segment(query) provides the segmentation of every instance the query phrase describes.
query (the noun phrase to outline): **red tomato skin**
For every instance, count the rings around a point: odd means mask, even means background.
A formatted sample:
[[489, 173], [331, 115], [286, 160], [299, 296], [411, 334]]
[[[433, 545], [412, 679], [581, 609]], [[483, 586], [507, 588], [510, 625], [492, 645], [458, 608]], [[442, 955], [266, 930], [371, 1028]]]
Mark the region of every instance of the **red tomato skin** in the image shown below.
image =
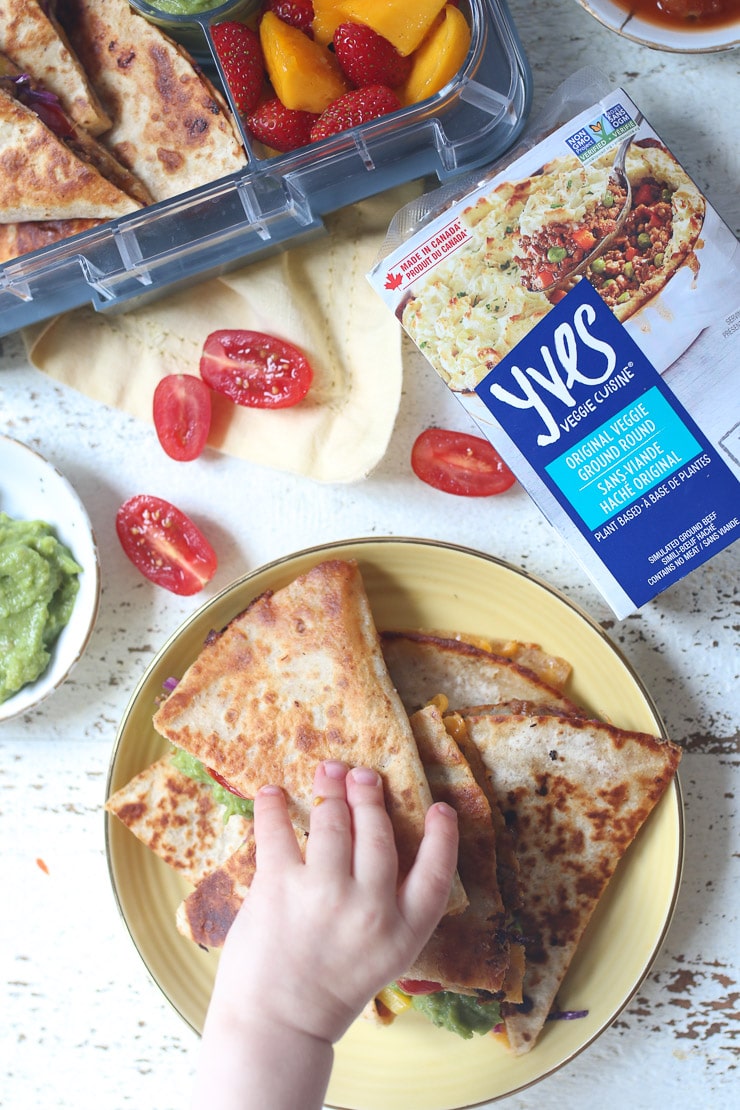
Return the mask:
[[246, 407], [276, 409], [293, 406], [305, 398], [313, 379], [313, 370], [305, 356], [298, 348], [276, 337], [258, 332], [239, 330], [222, 330], [211, 333], [206, 339], [200, 362], [201, 377], [210, 388], [229, 397], [235, 403]]
[[488, 440], [465, 433], [436, 428], [428, 428], [418, 436], [412, 447], [411, 462], [413, 471], [422, 481], [443, 492], [460, 496], [483, 497], [496, 495], [510, 488], [517, 479]]
[[121, 505], [116, 515], [116, 531], [125, 554], [139, 571], [150, 581], [180, 596], [190, 596], [198, 592], [214, 575], [218, 565], [217, 556], [207, 539], [186, 514], [165, 500], [151, 495], [135, 495]]
[[252, 800], [236, 789], [219, 773], [210, 766], [205, 768], [214, 781], [235, 796], [247, 800]]
[[161, 379], [156, 386], [153, 398], [153, 420], [159, 441], [166, 454], [177, 461], [191, 461], [199, 457], [205, 447], [210, 429], [212, 408], [210, 389], [201, 378], [187, 374], [170, 374]]
[[438, 982], [424, 980], [402, 979], [398, 979], [396, 983], [400, 990], [409, 995], [420, 995], [436, 993], [442, 990], [442, 985]]

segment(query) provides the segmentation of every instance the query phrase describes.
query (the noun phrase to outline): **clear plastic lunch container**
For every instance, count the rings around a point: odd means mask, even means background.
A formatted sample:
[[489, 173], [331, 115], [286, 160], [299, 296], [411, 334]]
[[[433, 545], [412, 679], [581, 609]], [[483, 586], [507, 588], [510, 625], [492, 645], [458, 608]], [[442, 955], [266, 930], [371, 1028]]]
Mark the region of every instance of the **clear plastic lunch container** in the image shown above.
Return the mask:
[[[397, 185], [434, 174], [442, 183], [464, 172], [492, 163], [514, 144], [526, 121], [531, 101], [531, 73], [505, 0], [460, 0], [471, 27], [471, 44], [467, 59], [451, 83], [428, 99], [289, 153], [272, 155], [241, 130], [248, 161], [242, 170], [207, 185], [150, 206], [1, 265], [0, 270], [0, 336], [87, 303], [99, 311], [128, 309], [185, 285], [214, 276], [324, 231], [323, 215]], [[209, 26], [249, 7], [225, 4], [195, 17], [170, 17], [149, 8], [144, 0], [133, 0], [138, 11], [148, 10], [172, 37], [182, 42], [205, 72], [232, 102], [210, 39]]]

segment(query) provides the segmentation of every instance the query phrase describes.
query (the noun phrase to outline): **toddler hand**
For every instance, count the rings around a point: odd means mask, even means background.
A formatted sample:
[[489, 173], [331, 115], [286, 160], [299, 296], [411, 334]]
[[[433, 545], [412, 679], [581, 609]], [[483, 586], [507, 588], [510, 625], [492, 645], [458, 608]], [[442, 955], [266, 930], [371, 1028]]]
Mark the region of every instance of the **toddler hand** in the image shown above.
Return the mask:
[[385, 808], [382, 781], [375, 771], [327, 761], [316, 769], [313, 807], [304, 862], [280, 788], [265, 786], [254, 799], [257, 869], [248, 894], [227, 936], [205, 1025], [194, 1103], [195, 1110], [285, 1110], [321, 1108], [331, 1069], [332, 1047], [376, 993], [406, 970], [420, 952], [446, 908], [457, 860], [458, 832], [455, 812], [442, 803], [431, 806], [426, 816], [425, 833], [412, 868], [399, 887], [394, 831]]

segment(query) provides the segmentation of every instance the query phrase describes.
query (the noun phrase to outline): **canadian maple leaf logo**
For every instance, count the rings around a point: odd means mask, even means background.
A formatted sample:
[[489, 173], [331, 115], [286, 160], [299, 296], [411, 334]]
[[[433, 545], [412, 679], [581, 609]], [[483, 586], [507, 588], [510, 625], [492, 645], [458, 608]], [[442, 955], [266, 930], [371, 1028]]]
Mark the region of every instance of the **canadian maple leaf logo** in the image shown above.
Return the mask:
[[402, 285], [403, 276], [401, 272], [394, 273], [390, 270], [386, 277], [385, 284], [385, 288], [389, 290], [396, 290]]

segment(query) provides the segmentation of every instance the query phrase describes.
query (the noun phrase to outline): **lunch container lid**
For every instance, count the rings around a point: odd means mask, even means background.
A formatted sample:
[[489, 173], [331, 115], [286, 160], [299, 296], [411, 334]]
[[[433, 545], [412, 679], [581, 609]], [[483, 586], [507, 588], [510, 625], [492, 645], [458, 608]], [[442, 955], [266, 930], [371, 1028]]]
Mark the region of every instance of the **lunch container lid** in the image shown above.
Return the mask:
[[[5, 263], [0, 268], [0, 336], [88, 303], [99, 311], [127, 310], [188, 284], [210, 278], [323, 232], [325, 214], [406, 182], [434, 175], [443, 183], [460, 174], [492, 163], [516, 142], [531, 107], [531, 73], [505, 0], [462, 0], [471, 25], [471, 44], [467, 59], [452, 82], [429, 99], [286, 154], [264, 157], [243, 130], [248, 163], [238, 172]], [[187, 28], [187, 46], [196, 61], [221, 88], [224, 84], [209, 34], [209, 12]], [[176, 39], [178, 28], [167, 30]]]

